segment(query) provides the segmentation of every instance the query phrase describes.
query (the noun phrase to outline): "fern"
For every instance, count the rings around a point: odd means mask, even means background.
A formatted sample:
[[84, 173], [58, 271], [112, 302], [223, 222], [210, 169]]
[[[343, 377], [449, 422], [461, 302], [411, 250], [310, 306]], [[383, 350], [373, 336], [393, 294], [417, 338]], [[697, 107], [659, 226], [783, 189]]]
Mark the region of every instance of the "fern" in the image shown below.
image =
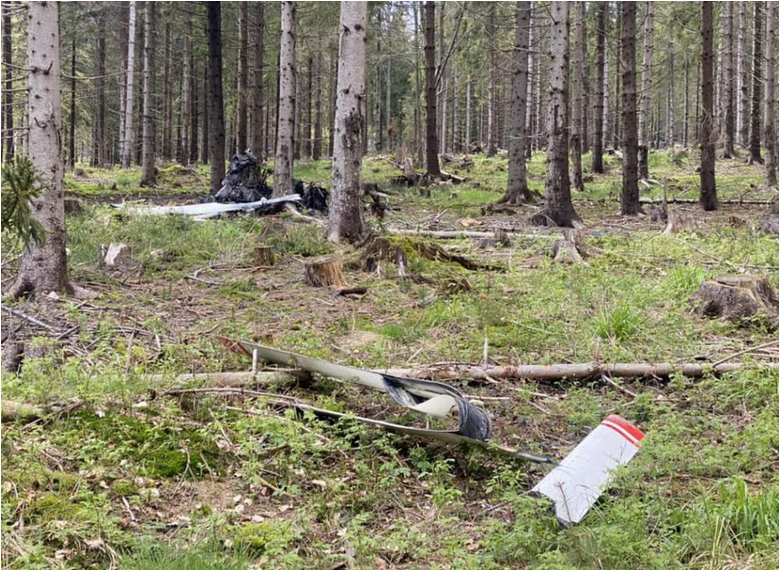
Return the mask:
[[43, 188], [43, 181], [32, 162], [27, 156], [18, 154], [11, 165], [6, 166], [3, 170], [1, 211], [2, 227], [14, 233], [25, 247], [33, 242], [40, 244], [45, 240], [46, 233], [41, 223], [32, 216], [33, 201], [38, 198]]

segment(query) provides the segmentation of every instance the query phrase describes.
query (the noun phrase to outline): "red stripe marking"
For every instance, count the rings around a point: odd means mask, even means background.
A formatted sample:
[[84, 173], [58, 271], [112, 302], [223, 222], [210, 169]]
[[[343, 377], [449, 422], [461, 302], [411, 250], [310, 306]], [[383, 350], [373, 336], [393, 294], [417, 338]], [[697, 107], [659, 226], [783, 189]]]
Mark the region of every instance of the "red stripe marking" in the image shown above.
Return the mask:
[[643, 440], [645, 435], [641, 430], [620, 416], [612, 414], [604, 420], [611, 423], [612, 423], [621, 428], [638, 441]]
[[626, 432], [620, 427], [612, 423], [605, 420], [601, 424], [601, 426], [608, 428], [612, 430], [617, 433], [634, 446], [638, 448], [640, 443], [636, 439]]

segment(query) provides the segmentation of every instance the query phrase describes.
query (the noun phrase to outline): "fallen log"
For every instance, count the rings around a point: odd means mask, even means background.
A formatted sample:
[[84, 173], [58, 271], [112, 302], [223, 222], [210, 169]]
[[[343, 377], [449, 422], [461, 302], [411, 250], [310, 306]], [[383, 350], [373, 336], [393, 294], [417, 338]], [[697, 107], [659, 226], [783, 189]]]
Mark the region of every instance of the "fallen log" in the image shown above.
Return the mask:
[[[496, 232], [470, 231], [441, 231], [423, 230], [401, 229], [389, 229], [390, 234], [405, 236], [420, 236], [445, 239], [478, 238], [496, 238]], [[551, 235], [545, 234], [521, 234], [506, 231], [507, 236], [515, 238], [522, 238], [534, 240], [538, 239], [545, 240], [561, 240], [563, 235], [555, 234]]]
[[[679, 364], [662, 363], [658, 364], [638, 363], [587, 363], [540, 365], [501, 366], [485, 367], [469, 365], [454, 365], [405, 369], [377, 370], [382, 373], [402, 377], [437, 380], [462, 379], [471, 379], [480, 381], [490, 379], [528, 379], [544, 381], [577, 380], [599, 378], [603, 375], [624, 378], [667, 378], [678, 373], [691, 378], [699, 378], [710, 373], [720, 375], [736, 371], [748, 367], [745, 363], [720, 363], [715, 365], [695, 363], [687, 364]], [[779, 363], [763, 363], [758, 366], [778, 370]]]
[[[310, 376], [305, 371], [295, 369], [282, 371], [262, 371], [191, 373], [178, 375], [172, 380], [179, 385], [189, 382], [209, 382], [219, 387], [236, 387], [257, 384], [284, 384], [307, 380]], [[152, 384], [158, 384], [170, 378], [162, 373], [143, 376], [143, 380]]]
[[[660, 204], [665, 202], [669, 204], [699, 204], [699, 199], [673, 198], [661, 199], [645, 198], [647, 197], [638, 199], [641, 204]], [[723, 199], [718, 202], [724, 205], [770, 205], [777, 204], [778, 200], [746, 199]]]

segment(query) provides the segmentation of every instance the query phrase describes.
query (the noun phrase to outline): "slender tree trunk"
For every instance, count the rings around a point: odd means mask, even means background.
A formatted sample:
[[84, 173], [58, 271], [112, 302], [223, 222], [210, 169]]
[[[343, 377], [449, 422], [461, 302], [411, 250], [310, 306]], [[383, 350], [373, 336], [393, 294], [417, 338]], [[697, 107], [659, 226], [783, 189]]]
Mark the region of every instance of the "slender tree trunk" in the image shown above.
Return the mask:
[[253, 60], [253, 72], [251, 78], [251, 87], [247, 103], [250, 114], [248, 125], [248, 142], [251, 153], [259, 159], [265, 159], [264, 142], [264, 132], [265, 128], [263, 98], [264, 91], [263, 78], [265, 11], [265, 2], [258, 2], [251, 5], [252, 13], [252, 32], [251, 37]]
[[702, 101], [702, 114], [700, 132], [701, 160], [700, 173], [700, 203], [705, 211], [717, 210], [718, 206], [717, 194], [715, 180], [715, 152], [713, 107], [714, 87], [713, 16], [713, 3], [709, 1], [701, 2], [702, 14], [702, 50], [701, 55], [702, 79], [701, 83]]
[[460, 130], [459, 119], [460, 115], [459, 102], [459, 79], [457, 66], [455, 62], [452, 68], [452, 84], [453, 88], [452, 97], [452, 106], [451, 121], [452, 129], [451, 148], [454, 153], [458, 152], [460, 148]]
[[322, 115], [322, 55], [320, 50], [316, 56], [315, 87], [315, 113], [314, 132], [312, 157], [315, 161], [320, 160], [322, 151], [323, 122]]
[[723, 69], [723, 99], [724, 113], [722, 125], [723, 129], [722, 138], [724, 144], [721, 153], [721, 157], [727, 159], [732, 158], [734, 154], [734, 144], [735, 122], [734, 103], [735, 97], [734, 90], [735, 80], [734, 76], [733, 29], [734, 2], [722, 2], [722, 10], [724, 14], [724, 37], [723, 44], [725, 52], [722, 57]]
[[612, 140], [614, 129], [613, 120], [614, 116], [610, 104], [612, 100], [610, 76], [610, 46], [612, 38], [612, 20], [610, 16], [611, 12], [610, 8], [611, 4], [607, 1], [607, 16], [605, 40], [605, 57], [604, 80], [604, 117], [603, 121], [604, 129], [604, 149], [613, 148]]
[[155, 87], [155, 3], [148, 0], [145, 4], [144, 58], [143, 120], [142, 151], [142, 174], [140, 186], [156, 186], [155, 157], [155, 117], [154, 102], [156, 94]]
[[465, 137], [465, 149], [467, 153], [472, 153], [472, 143], [471, 139], [472, 135], [471, 130], [471, 124], [472, 120], [471, 113], [471, 93], [472, 83], [470, 79], [468, 79], [466, 87], [466, 113], [465, 120], [466, 124]]
[[750, 153], [748, 163], [764, 163], [761, 154], [761, 82], [763, 65], [762, 46], [763, 37], [762, 30], [762, 23], [763, 19], [762, 8], [763, 2], [753, 2], [754, 12], [753, 62], [752, 81], [752, 94], [750, 114], [750, 140], [749, 147]]
[[589, 12], [589, 3], [585, 16], [585, 20], [580, 32], [582, 36], [578, 41], [584, 46], [584, 53], [582, 57], [582, 109], [581, 134], [580, 138], [581, 146], [581, 153], [585, 154], [589, 152], [590, 146], [589, 132], [592, 106], [590, 105], [591, 97], [591, 83], [590, 78], [592, 69], [588, 62], [589, 56], [589, 49], [587, 29], [588, 23], [590, 19]]
[[421, 73], [419, 36], [420, 32], [419, 16], [420, 2], [413, 2], [414, 28], [414, 33], [415, 71], [415, 94], [414, 117], [414, 131], [416, 160], [417, 164], [421, 165], [423, 161], [422, 151], [423, 147], [422, 141], [421, 116]]
[[328, 153], [331, 158], [334, 154], [335, 136], [335, 124], [337, 100], [337, 75], [338, 69], [337, 58], [331, 55], [330, 62], [330, 101], [329, 124], [329, 140]]
[[766, 148], [765, 165], [765, 181], [767, 186], [774, 188], [777, 184], [778, 156], [778, 123], [776, 111], [778, 100], [778, 87], [775, 58], [778, 52], [778, 39], [777, 35], [778, 25], [778, 1], [766, 1], [767, 17], [766, 39], [765, 100], [765, 144]]
[[568, 164], [569, 78], [569, 2], [555, 1], [550, 3], [551, 37], [549, 52], [552, 67], [549, 78], [547, 129], [548, 139], [546, 169], [546, 192], [544, 210], [532, 218], [532, 223], [540, 225], [554, 225], [564, 227], [571, 227], [580, 220], [573, 206], [570, 189]]
[[594, 126], [592, 171], [599, 174], [604, 172], [603, 157], [604, 96], [605, 66], [606, 19], [607, 15], [608, 2], [602, 1], [598, 5], [598, 15], [596, 53], [596, 78], [595, 82], [596, 88], [594, 108]]
[[2, 95], [2, 119], [3, 141], [4, 148], [3, 153], [3, 163], [9, 163], [13, 161], [14, 153], [14, 127], [13, 104], [13, 92], [12, 23], [10, 9], [10, 3], [2, 2], [2, 39], [4, 78], [4, 91]]
[[621, 64], [622, 42], [623, 34], [621, 22], [622, 16], [622, 2], [616, 2], [617, 18], [617, 46], [615, 60], [616, 60], [615, 75], [615, 86], [614, 125], [614, 134], [613, 149], [618, 149], [621, 143], [622, 115], [623, 106], [621, 104], [621, 93], [622, 95], [621, 84], [622, 73]]
[[303, 137], [303, 155], [312, 159], [312, 103], [313, 73], [313, 58], [308, 57], [307, 80], [303, 114], [304, 114], [303, 127], [304, 134]]
[[105, 93], [106, 79], [106, 22], [105, 15], [101, 14], [98, 18], [98, 37], [96, 49], [97, 63], [96, 73], [97, 77], [96, 83], [97, 91], [94, 129], [93, 150], [91, 165], [95, 167], [104, 167], [106, 160], [105, 123], [106, 108]]
[[167, 21], [164, 30], [164, 64], [163, 97], [163, 129], [161, 135], [161, 157], [168, 162], [172, 159], [173, 111], [172, 61], [171, 34], [171, 23]]
[[35, 2], [28, 3], [28, 24], [31, 31], [28, 35], [27, 65], [28, 91], [27, 110], [28, 114], [27, 153], [42, 181], [42, 191], [31, 209], [33, 218], [40, 223], [46, 233], [43, 243], [33, 241], [24, 248], [20, 271], [9, 293], [12, 298], [26, 295], [44, 296], [52, 292], [73, 292], [67, 276], [64, 205], [63, 194], [63, 163], [61, 143], [61, 86], [59, 16], [59, 5], [54, 2]]
[[209, 70], [209, 61], [204, 68], [203, 99], [202, 122], [202, 132], [201, 163], [206, 164], [210, 164], [210, 149], [211, 141], [210, 136], [211, 108]]
[[623, 72], [622, 76], [623, 128], [624, 143], [623, 166], [623, 192], [621, 210], [622, 214], [628, 216], [638, 215], [641, 211], [639, 199], [638, 178], [638, 136], [637, 131], [638, 121], [636, 105], [636, 2], [622, 2], [622, 62]]
[[525, 146], [527, 137], [526, 128], [528, 69], [528, 57], [530, 37], [531, 2], [527, 1], [518, 1], [517, 8], [516, 33], [514, 51], [514, 72], [512, 98], [512, 112], [509, 147], [508, 188], [501, 202], [506, 202], [514, 204], [533, 201], [534, 197], [527, 184], [527, 178], [525, 156]]
[[209, 139], [210, 191], [214, 195], [221, 187], [225, 172], [226, 148], [225, 124], [224, 115], [221, 18], [221, 2], [211, 1], [207, 3], [208, 49], [209, 77], [207, 98], [209, 102]]
[[[650, 112], [650, 105], [652, 86], [653, 33], [654, 29], [654, 5], [653, 1], [647, 1], [644, 28], [644, 48], [642, 74], [641, 112], [639, 116], [639, 177], [645, 180], [649, 178], [648, 159], [650, 140], [649, 132]], [[627, 102], [623, 101], [624, 113], [628, 112], [625, 106]], [[627, 60], [623, 59], [624, 65], [627, 65]], [[624, 93], [627, 86], [624, 81]], [[626, 132], [625, 137], [627, 142], [628, 136]]]
[[134, 128], [133, 121], [135, 72], [136, 32], [136, 20], [137, 14], [135, 1], [131, 0], [129, 9], [128, 32], [128, 61], [126, 75], [126, 85], [125, 92], [126, 96], [125, 109], [125, 118], [123, 122], [124, 130], [122, 135], [121, 156], [122, 168], [129, 168], [133, 151], [132, 144], [134, 140]]
[[295, 1], [283, 1], [281, 5], [280, 74], [278, 107], [279, 105], [275, 163], [274, 196], [278, 197], [290, 193], [293, 187], [293, 170], [295, 118], [296, 84], [295, 18]]
[[585, 67], [584, 61], [586, 49], [586, 21], [585, 2], [580, 1], [574, 3], [575, 35], [576, 42], [573, 60], [574, 77], [572, 83], [573, 87], [572, 120], [570, 138], [570, 143], [572, 158], [571, 186], [575, 192], [584, 192], [584, 186], [582, 178], [582, 144], [581, 140], [582, 126], [586, 119], [583, 115], [583, 94]]
[[674, 56], [675, 52], [673, 43], [669, 41], [668, 48], [668, 79], [667, 102], [667, 134], [666, 145], [669, 149], [673, 150], [675, 142], [675, 135], [674, 88], [675, 81], [674, 62]]
[[237, 57], [238, 66], [237, 70], [237, 95], [235, 117], [235, 150], [236, 154], [244, 154], [248, 148], [248, 25], [248, 2], [237, 2], [237, 24], [239, 36], [239, 45]]
[[337, 88], [338, 96], [335, 126], [336, 140], [332, 176], [332, 194], [326, 235], [331, 242], [347, 241], [356, 243], [364, 234], [361, 181], [363, 115], [362, 110], [362, 100], [365, 96], [365, 65], [367, 2], [341, 2], [338, 84]]
[[683, 134], [682, 141], [683, 147], [688, 147], [689, 143], [690, 99], [690, 87], [689, 78], [690, 58], [685, 58], [685, 75], [683, 85], [684, 99], [683, 106], [684, 110], [683, 127]]
[[439, 167], [438, 150], [437, 117], [437, 100], [435, 76], [435, 1], [428, 1], [424, 3], [425, 54], [426, 76], [426, 149], [427, 173], [433, 177], [441, 177], [441, 172]]
[[748, 123], [747, 119], [748, 101], [748, 84], [746, 60], [747, 32], [747, 2], [738, 2], [737, 7], [739, 14], [739, 29], [737, 45], [737, 139], [740, 146], [748, 146]]
[[190, 152], [190, 146], [192, 103], [191, 98], [192, 92], [193, 70], [191, 66], [192, 62], [191, 48], [192, 18], [189, 11], [185, 11], [184, 17], [182, 73], [180, 119], [181, 130], [180, 131], [180, 139], [178, 149], [178, 160], [181, 165], [186, 166], [189, 164]]
[[76, 105], [76, 39], [74, 34], [71, 45], [71, 80], [70, 91], [71, 99], [70, 103], [69, 140], [69, 148], [67, 168], [73, 169], [76, 161], [76, 154], [75, 137], [77, 116]]
[[488, 104], [487, 125], [487, 157], [494, 157], [497, 152], [496, 139], [497, 141], [495, 115], [497, 104], [496, 69], [497, 65], [496, 58], [496, 3], [491, 1], [489, 9], [489, 88]]

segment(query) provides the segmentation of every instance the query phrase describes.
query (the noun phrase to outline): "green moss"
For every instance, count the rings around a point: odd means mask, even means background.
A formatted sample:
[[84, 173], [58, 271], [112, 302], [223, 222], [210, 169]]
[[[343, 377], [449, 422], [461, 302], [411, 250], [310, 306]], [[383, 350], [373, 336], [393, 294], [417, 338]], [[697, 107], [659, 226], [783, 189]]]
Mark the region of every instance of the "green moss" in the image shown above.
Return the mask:
[[40, 522], [46, 522], [54, 520], [67, 520], [73, 517], [77, 507], [68, 497], [59, 494], [51, 493], [47, 493], [33, 501], [30, 505], [28, 514], [31, 522], [35, 523]]
[[119, 497], [129, 497], [134, 495], [137, 493], [138, 489], [132, 481], [128, 479], [118, 479], [112, 483], [111, 488], [112, 492]]
[[257, 556], [263, 555], [272, 556], [282, 554], [292, 542], [301, 535], [292, 527], [291, 523], [275, 521], [266, 521], [259, 523], [246, 523], [238, 527], [233, 539], [235, 547]]

